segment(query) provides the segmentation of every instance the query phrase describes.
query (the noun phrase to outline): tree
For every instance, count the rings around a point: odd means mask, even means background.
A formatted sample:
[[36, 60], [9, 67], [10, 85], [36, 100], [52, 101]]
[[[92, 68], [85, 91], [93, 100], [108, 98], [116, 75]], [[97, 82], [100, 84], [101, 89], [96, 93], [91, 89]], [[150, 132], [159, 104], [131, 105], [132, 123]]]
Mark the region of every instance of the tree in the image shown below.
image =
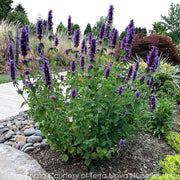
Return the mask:
[[21, 13], [26, 14], [25, 9], [21, 6], [23, 5], [19, 4], [15, 7], [14, 11], [19, 12], [23, 12]]
[[180, 35], [180, 4], [175, 4], [171, 3], [169, 10], [168, 16], [162, 16], [161, 14], [161, 17], [164, 22], [162, 22], [163, 24], [167, 29], [168, 33], [167, 33], [177, 45], [178, 44], [180, 43], [180, 37], [179, 39]]
[[91, 25], [92, 24], [88, 23], [84, 31], [84, 35], [89, 35], [90, 32], [92, 32]]
[[7, 16], [7, 15], [12, 9], [11, 4], [14, 2], [11, 0], [0, 0], [0, 22], [3, 18], [4, 20]]
[[13, 11], [14, 12], [9, 12], [8, 15], [9, 16], [7, 16], [11, 23], [12, 22], [16, 23], [16, 22], [20, 24], [21, 28], [22, 27], [26, 25], [29, 25], [30, 23], [28, 18], [27, 15], [21, 12]]
[[101, 16], [99, 20], [100, 21], [97, 21], [95, 25], [94, 25], [92, 29], [93, 35], [93, 37], [95, 37], [99, 36], [99, 33], [102, 23], [106, 23], [106, 19], [108, 18]]
[[56, 34], [62, 33], [66, 33], [67, 32], [67, 28], [64, 26], [62, 22], [60, 22], [56, 29]]
[[166, 35], [167, 33], [167, 27], [161, 22], [154, 22], [156, 23], [152, 24], [153, 28], [153, 30], [150, 30], [151, 34]]
[[74, 32], [76, 29], [80, 29], [80, 26], [77, 24], [73, 24], [72, 27], [72, 34], [74, 34]]

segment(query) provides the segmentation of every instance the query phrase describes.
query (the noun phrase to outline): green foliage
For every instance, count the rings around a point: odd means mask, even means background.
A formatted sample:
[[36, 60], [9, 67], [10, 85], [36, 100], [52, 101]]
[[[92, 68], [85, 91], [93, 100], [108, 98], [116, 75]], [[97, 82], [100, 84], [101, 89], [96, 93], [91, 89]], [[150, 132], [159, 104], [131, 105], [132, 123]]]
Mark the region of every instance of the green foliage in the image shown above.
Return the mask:
[[163, 24], [165, 23], [159, 22], [154, 22], [154, 24], [152, 24], [153, 28], [153, 30], [149, 31], [153, 34], [166, 35], [167, 35], [167, 27]]
[[10, 21], [11, 23], [11, 21], [15, 23], [19, 23], [21, 27], [26, 26], [24, 25], [29, 25], [29, 23], [30, 23], [28, 18], [27, 15], [19, 11], [12, 11], [14, 12], [9, 12], [7, 17]]
[[156, 135], [160, 138], [161, 135], [164, 134], [170, 130], [171, 130], [172, 126], [173, 119], [174, 107], [174, 103], [167, 99], [163, 98], [164, 99], [159, 98], [157, 102], [157, 107], [152, 115], [151, 119], [150, 119], [148, 127], [152, 131], [154, 135]]
[[180, 34], [180, 20], [179, 22], [180, 16], [180, 4], [175, 4], [171, 3], [168, 14], [168, 16], [163, 16], [161, 15], [162, 20], [164, 21], [163, 23], [165, 27], [166, 27], [169, 32], [168, 31], [168, 36], [170, 36], [175, 43], [178, 44], [180, 43], [180, 38], [179, 40]]
[[102, 16], [100, 18], [93, 27], [92, 29], [93, 35], [94, 37], [98, 37], [99, 35], [99, 33], [102, 23], [105, 23], [107, 18]]
[[179, 176], [169, 174], [165, 174], [161, 175], [156, 174], [152, 176], [149, 180], [178, 180]]
[[0, 3], [0, 22], [2, 19], [6, 19], [6, 18], [8, 14], [12, 9], [12, 5], [13, 1], [11, 0], [1, 0]]
[[26, 14], [25, 9], [21, 6], [23, 5], [19, 4], [15, 7], [14, 11], [24, 13], [22, 14]]
[[80, 26], [77, 24], [73, 24], [72, 27], [72, 34], [74, 34], [74, 32], [76, 29], [80, 29]]
[[177, 132], [169, 131], [171, 132], [168, 132], [166, 136], [166, 140], [167, 140], [169, 145], [174, 149], [176, 149], [174, 150], [178, 153], [180, 153], [180, 134]]
[[64, 23], [60, 22], [56, 29], [56, 34], [60, 34], [63, 33], [61, 34], [67, 33], [67, 28], [62, 24]]
[[92, 32], [91, 25], [92, 24], [88, 23], [84, 31], [84, 35], [89, 35], [90, 32]]

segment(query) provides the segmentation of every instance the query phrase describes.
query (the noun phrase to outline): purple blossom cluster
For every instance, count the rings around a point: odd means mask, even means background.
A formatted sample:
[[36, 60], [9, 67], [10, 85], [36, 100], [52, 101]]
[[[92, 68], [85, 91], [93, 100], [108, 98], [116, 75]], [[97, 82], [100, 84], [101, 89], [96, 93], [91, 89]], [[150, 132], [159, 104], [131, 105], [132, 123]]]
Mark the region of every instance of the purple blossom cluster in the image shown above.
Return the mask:
[[107, 67], [105, 71], [105, 78], [107, 79], [110, 75], [111, 71], [111, 67]]
[[89, 58], [89, 61], [94, 62], [95, 61], [94, 57], [95, 59], [96, 47], [96, 40], [97, 39], [93, 38], [90, 45], [90, 49], [88, 54]]
[[71, 16], [69, 16], [68, 19], [68, 28], [67, 29], [68, 35], [71, 35], [72, 29]]
[[121, 86], [119, 86], [118, 89], [117, 93], [120, 95], [122, 95], [122, 94], [125, 90], [126, 89]]
[[153, 77], [152, 75], [150, 82], [149, 80], [148, 86], [152, 89], [154, 85], [155, 81], [154, 75]]
[[88, 37], [88, 41], [91, 46], [91, 42], [93, 38], [93, 36], [92, 32], [90, 32]]
[[58, 37], [55, 37], [54, 41], [54, 45], [57, 47], [59, 43], [59, 41]]
[[44, 25], [43, 20], [38, 20], [36, 26], [36, 31], [37, 37], [41, 42], [41, 40], [43, 37], [43, 33]]
[[28, 51], [30, 50], [29, 43], [29, 28], [26, 27], [28, 26], [25, 27], [21, 29], [20, 44], [21, 55], [25, 58], [26, 56], [29, 52]]
[[133, 65], [129, 66], [129, 70], [127, 76], [126, 74], [125, 80], [127, 83], [128, 79], [129, 81], [131, 77], [133, 72], [133, 66], [131, 66]]
[[76, 29], [74, 33], [73, 41], [74, 43], [74, 47], [78, 47], [80, 42], [80, 30], [78, 29]]
[[50, 73], [50, 69], [49, 62], [47, 60], [43, 60], [42, 69], [41, 67], [43, 74], [44, 72], [44, 76], [45, 84], [49, 86], [48, 87], [50, 90], [52, 87], [52, 75]]
[[10, 43], [8, 46], [8, 50], [9, 60], [14, 60], [14, 49], [12, 44]]
[[83, 39], [81, 45], [81, 52], [82, 54], [85, 50], [86, 45], [86, 41], [87, 40]]
[[108, 10], [107, 22], [108, 24], [112, 24], [113, 20], [113, 12], [114, 8], [113, 5], [110, 5], [109, 12]]
[[157, 106], [156, 99], [156, 95], [154, 94], [151, 96], [150, 103], [149, 107], [151, 112], [155, 112], [153, 111], [155, 110]]
[[72, 75], [73, 74], [75, 74], [76, 66], [77, 62], [76, 64], [76, 60], [72, 60], [70, 64], [71, 66]]
[[117, 44], [118, 40], [118, 30], [114, 29], [111, 34], [111, 38], [110, 47], [115, 48]]
[[53, 30], [53, 24], [52, 20], [53, 16], [52, 14], [52, 10], [49, 10], [48, 15], [47, 26], [48, 30]]
[[17, 70], [15, 62], [13, 61], [15, 60], [10, 60], [9, 63], [9, 73], [12, 80], [15, 81], [17, 73], [16, 72], [16, 68]]
[[149, 53], [147, 60], [147, 65], [146, 69], [148, 72], [152, 71], [156, 72], [159, 66], [159, 60], [157, 47], [153, 46], [151, 51]]
[[83, 71], [84, 70], [85, 62], [85, 56], [83, 55], [81, 55], [80, 63], [80, 67]]
[[75, 88], [76, 89], [71, 89], [71, 91], [70, 96], [74, 99], [77, 95], [77, 89]]
[[131, 48], [134, 41], [135, 28], [134, 27], [134, 22], [135, 21], [131, 20], [128, 26], [127, 31], [127, 36], [123, 38], [122, 43], [122, 50], [123, 48], [126, 52], [126, 54], [124, 58], [122, 59], [128, 60], [130, 58], [131, 54]]
[[102, 23], [101, 26], [99, 34], [99, 38], [102, 39], [104, 38], [105, 32], [105, 25], [106, 27], [105, 23]]

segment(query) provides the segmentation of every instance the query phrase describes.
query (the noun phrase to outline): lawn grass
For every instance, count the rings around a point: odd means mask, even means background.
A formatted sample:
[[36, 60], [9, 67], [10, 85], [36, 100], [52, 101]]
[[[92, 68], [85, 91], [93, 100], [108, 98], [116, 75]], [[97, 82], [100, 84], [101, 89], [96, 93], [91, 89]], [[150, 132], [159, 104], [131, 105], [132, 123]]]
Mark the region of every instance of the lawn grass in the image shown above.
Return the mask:
[[[10, 75], [6, 74], [0, 74], [0, 84], [9, 82], [13, 82], [12, 81], [10, 77]], [[18, 79], [16, 80], [20, 79], [18, 75], [16, 79]]]

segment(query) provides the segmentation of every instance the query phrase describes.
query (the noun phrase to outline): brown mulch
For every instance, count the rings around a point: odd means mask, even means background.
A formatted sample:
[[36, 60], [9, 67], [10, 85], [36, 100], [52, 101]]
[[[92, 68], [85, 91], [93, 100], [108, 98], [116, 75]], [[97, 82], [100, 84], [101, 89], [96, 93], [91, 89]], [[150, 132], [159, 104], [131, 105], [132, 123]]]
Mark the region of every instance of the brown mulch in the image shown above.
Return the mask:
[[29, 155], [36, 159], [42, 167], [44, 169], [56, 179], [54, 180], [67, 179], [127, 179], [144, 179], [148, 177], [151, 177], [153, 173], [161, 173], [158, 164], [159, 161], [164, 159], [166, 155], [173, 155], [175, 152], [171, 147], [167, 145], [167, 142], [163, 138], [159, 139], [153, 136], [149, 133], [143, 131], [139, 131], [138, 136], [130, 141], [129, 143], [120, 150], [120, 154], [114, 154], [110, 160], [105, 159], [101, 161], [95, 161], [88, 167], [85, 166], [84, 161], [78, 158], [69, 160], [68, 162], [64, 162], [62, 158], [62, 153], [54, 149], [52, 151], [49, 147], [47, 148], [35, 151], [29, 152]]

